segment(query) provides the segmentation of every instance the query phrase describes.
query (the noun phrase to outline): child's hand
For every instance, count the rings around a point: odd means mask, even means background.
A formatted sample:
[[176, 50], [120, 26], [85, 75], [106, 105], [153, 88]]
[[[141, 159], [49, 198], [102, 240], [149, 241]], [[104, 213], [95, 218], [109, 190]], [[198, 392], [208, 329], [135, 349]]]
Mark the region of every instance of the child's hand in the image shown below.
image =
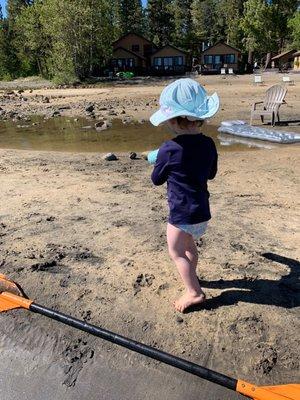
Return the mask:
[[148, 153], [147, 159], [148, 161], [151, 165], [154, 164], [155, 164], [157, 157], [159, 149], [155, 150], [154, 150]]

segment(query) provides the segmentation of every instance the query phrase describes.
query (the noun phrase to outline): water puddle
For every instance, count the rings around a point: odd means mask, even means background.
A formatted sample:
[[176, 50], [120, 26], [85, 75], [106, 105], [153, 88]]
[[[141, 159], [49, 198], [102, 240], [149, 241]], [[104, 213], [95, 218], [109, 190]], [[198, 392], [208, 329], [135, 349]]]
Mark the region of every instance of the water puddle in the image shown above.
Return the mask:
[[[113, 152], [128, 152], [132, 151], [139, 152], [145, 151], [157, 148], [166, 140], [172, 138], [172, 133], [164, 126], [155, 128], [148, 122], [143, 124], [137, 123], [125, 124], [120, 120], [114, 120], [111, 128], [107, 130], [99, 132], [95, 130], [94, 125], [96, 121], [82, 118], [77, 119], [64, 117], [45, 119], [41, 117], [33, 117], [28, 121], [20, 121], [16, 122], [10, 121], [0, 121], [0, 148], [48, 151], [79, 152], [98, 152], [102, 153]], [[216, 126], [206, 124], [202, 129], [204, 133], [214, 139], [219, 151], [239, 151], [248, 150], [254, 146], [243, 139], [242, 144], [237, 140], [233, 141], [229, 141], [230, 135], [220, 136]]]

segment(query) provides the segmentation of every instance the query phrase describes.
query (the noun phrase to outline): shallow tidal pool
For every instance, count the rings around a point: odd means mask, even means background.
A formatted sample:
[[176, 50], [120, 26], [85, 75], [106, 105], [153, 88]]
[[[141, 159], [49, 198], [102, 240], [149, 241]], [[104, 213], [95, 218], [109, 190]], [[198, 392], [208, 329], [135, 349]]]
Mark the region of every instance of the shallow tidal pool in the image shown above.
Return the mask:
[[[169, 139], [173, 136], [166, 126], [157, 127], [153, 127], [149, 122], [124, 124], [121, 120], [114, 120], [110, 128], [100, 132], [96, 130], [94, 126], [97, 121], [80, 118], [76, 118], [58, 117], [47, 119], [35, 116], [26, 121], [19, 121], [15, 122], [10, 120], [0, 122], [0, 148], [29, 150], [50, 151], [77, 152], [97, 152], [101, 153], [116, 152], [139, 152], [146, 151], [158, 148], [164, 141]], [[256, 145], [244, 139], [241, 143], [237, 138], [233, 138], [228, 135], [220, 135], [217, 131], [217, 127], [206, 123], [202, 128], [203, 133], [213, 138], [217, 146], [219, 151], [249, 150], [251, 146], [258, 147], [259, 143]]]

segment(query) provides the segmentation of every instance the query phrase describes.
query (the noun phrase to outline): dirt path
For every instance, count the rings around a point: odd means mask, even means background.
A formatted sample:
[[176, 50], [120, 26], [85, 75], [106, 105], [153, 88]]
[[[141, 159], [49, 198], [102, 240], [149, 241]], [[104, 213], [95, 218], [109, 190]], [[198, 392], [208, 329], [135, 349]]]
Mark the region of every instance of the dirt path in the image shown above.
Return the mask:
[[[265, 384], [278, 382], [299, 381], [299, 260], [298, 202], [299, 196], [299, 147], [290, 146], [270, 151], [261, 150], [248, 153], [221, 154], [218, 178], [210, 184], [213, 217], [207, 235], [199, 244], [200, 260], [198, 273], [208, 297], [205, 307], [181, 316], [176, 314], [170, 304], [183, 288], [166, 251], [165, 227], [167, 211], [164, 187], [153, 188], [148, 178], [152, 168], [143, 160], [130, 160], [124, 155], [116, 162], [104, 162], [98, 154], [73, 154], [0, 150], [0, 271], [22, 283], [29, 296], [46, 305], [86, 320], [227, 374]], [[119, 355], [126, 358], [131, 371], [138, 357], [137, 376], [140, 380], [139, 368], [152, 367], [153, 382], [169, 380], [172, 390], [166, 389], [166, 399], [174, 399], [175, 388], [184, 377], [173, 372], [141, 357], [132, 355], [74, 331], [57, 328], [53, 322], [19, 311], [1, 317], [2, 347], [6, 348], [5, 356], [14, 363], [17, 355], [10, 353], [16, 344], [24, 360], [29, 347], [46, 347], [50, 358], [41, 359], [45, 366], [56, 362], [64, 364], [57, 372], [59, 386], [69, 394], [83, 391], [84, 377], [89, 376], [98, 358], [105, 364], [107, 351], [113, 365], [115, 380], [122, 369], [120, 381], [128, 379]], [[211, 400], [220, 398], [213, 391], [211, 396], [197, 397]], [[157, 398], [150, 392], [145, 392], [145, 398]], [[138, 390], [134, 399], [142, 398]], [[0, 381], [6, 376], [2, 369]], [[106, 376], [103, 382], [111, 382]]]

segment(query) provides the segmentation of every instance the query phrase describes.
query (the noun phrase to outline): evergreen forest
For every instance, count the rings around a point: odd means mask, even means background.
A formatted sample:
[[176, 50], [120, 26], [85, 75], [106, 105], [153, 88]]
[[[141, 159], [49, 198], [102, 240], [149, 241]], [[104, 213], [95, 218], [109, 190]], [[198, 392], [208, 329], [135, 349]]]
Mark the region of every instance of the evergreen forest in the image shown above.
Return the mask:
[[188, 51], [193, 55], [197, 56], [200, 41], [204, 41], [213, 44], [221, 40], [241, 50], [250, 63], [255, 58], [260, 60], [265, 59], [270, 55], [291, 49], [300, 49], [300, 16], [299, 1], [293, 0], [148, 0], [146, 7], [138, 0], [7, 0], [5, 18], [1, 9], [0, 16], [0, 79], [7, 80], [34, 75], [38, 75], [59, 83], [69, 83], [85, 79], [94, 75], [107, 63], [112, 53], [112, 42], [128, 32], [135, 32], [144, 36], [159, 46], [169, 43]]

